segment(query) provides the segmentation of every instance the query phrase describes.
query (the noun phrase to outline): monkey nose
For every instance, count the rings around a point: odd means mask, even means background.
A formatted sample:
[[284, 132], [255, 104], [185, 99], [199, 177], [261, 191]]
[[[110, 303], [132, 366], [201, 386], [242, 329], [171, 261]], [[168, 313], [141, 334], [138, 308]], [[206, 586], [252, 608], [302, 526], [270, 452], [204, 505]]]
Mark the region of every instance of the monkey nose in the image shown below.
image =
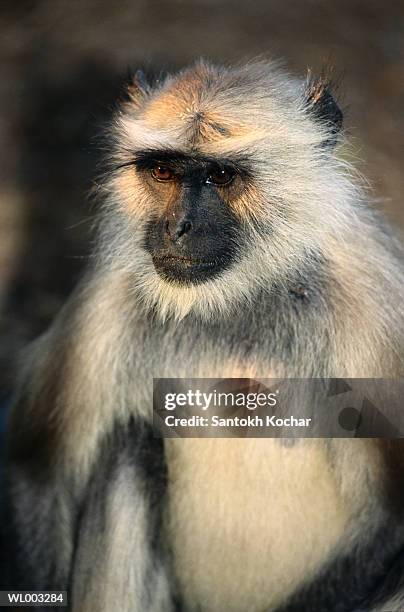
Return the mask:
[[170, 239], [174, 243], [178, 241], [192, 230], [192, 222], [188, 219], [182, 219], [177, 222], [174, 219], [171, 223], [167, 218], [165, 226], [166, 232]]

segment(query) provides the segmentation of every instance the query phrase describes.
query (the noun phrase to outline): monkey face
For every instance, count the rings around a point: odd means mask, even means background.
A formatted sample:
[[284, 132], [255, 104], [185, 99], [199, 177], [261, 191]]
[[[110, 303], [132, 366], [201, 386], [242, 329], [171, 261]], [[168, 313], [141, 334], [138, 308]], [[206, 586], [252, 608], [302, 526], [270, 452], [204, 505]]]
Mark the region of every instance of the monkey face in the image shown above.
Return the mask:
[[307, 253], [326, 253], [345, 209], [345, 200], [355, 196], [355, 189], [341, 171], [341, 164], [332, 153], [342, 117], [323, 82], [307, 87], [272, 66], [260, 63], [230, 70], [202, 63], [151, 85], [137, 75], [129, 90], [129, 99], [117, 113], [111, 134], [114, 144], [110, 157], [113, 167], [107, 186], [111, 228], [106, 237], [105, 255], [115, 267], [127, 270], [140, 303], [161, 313], [161, 317], [172, 316], [180, 319], [192, 311], [205, 318], [235, 310], [246, 300], [251, 303], [256, 293], [286, 282], [304, 263]]
[[137, 157], [136, 165], [148, 187], [154, 200], [158, 200], [160, 214], [152, 217], [147, 224], [144, 242], [144, 247], [151, 256], [157, 273], [165, 280], [179, 284], [188, 283], [197, 284], [214, 278], [234, 263], [241, 245], [239, 221], [226, 200], [232, 192], [242, 189], [242, 180], [240, 172], [234, 165], [227, 163], [219, 163], [207, 158], [190, 158], [183, 155], [169, 154], [163, 157], [152, 154], [144, 154]]

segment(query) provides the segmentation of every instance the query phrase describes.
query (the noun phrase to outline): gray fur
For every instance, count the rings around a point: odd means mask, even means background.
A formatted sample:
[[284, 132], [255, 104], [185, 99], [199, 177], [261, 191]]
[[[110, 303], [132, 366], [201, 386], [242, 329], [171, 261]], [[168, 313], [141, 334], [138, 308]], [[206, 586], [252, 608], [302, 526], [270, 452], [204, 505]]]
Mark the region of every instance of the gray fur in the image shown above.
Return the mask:
[[[316, 94], [306, 101], [304, 86], [271, 64], [259, 63], [227, 70], [201, 63], [152, 87], [137, 79], [130, 91], [131, 99], [118, 114], [111, 130], [114, 142], [108, 173], [100, 191], [105, 197], [96, 260], [48, 333], [33, 346], [25, 362], [9, 428], [8, 513], [12, 520], [8, 564], [13, 571], [8, 584], [14, 588], [69, 588], [72, 611], [120, 609], [124, 612], [168, 612], [182, 599], [184, 609], [220, 612], [219, 604], [190, 600], [200, 587], [188, 591], [175, 558], [176, 544], [164, 518], [166, 499], [176, 499], [175, 484], [170, 479], [170, 458], [152, 445], [146, 432], [151, 422], [152, 377], [284, 376], [289, 377], [396, 377], [404, 373], [404, 301], [402, 249], [369, 206], [349, 164], [323, 142], [334, 144], [337, 128], [313, 110]], [[254, 168], [253, 197], [247, 193], [237, 202], [242, 218], [239, 231], [244, 254], [218, 278], [196, 286], [177, 286], [159, 278], [143, 245], [146, 223], [158, 209], [158, 200], [145, 189], [130, 162], [136, 148], [179, 148], [189, 154], [199, 147], [215, 155], [246, 154]], [[349, 556], [358, 575], [366, 562], [359, 554], [394, 515], [400, 539], [402, 510], [391, 505], [385, 487], [387, 464], [384, 448], [357, 440], [331, 442], [324, 470], [331, 468], [338, 497], [349, 515], [346, 530], [337, 545], [331, 543], [327, 566]], [[301, 576], [276, 599], [268, 598], [267, 610], [293, 606], [293, 596], [322, 573], [314, 562], [309, 574], [302, 563]], [[211, 113], [212, 130], [195, 135], [195, 113], [198, 121]], [[322, 441], [305, 442], [308, 453], [324, 452]], [[354, 598], [338, 608], [337, 596], [329, 600], [334, 610], [349, 610]], [[232, 498], [224, 500], [223, 512], [231, 511]], [[278, 446], [281, 453], [295, 453], [297, 449]], [[248, 609], [261, 610], [259, 596]], [[268, 498], [276, 498], [277, 490], [268, 490]], [[182, 107], [175, 116], [175, 99]], [[370, 602], [365, 609], [381, 610]], [[164, 125], [164, 107], [170, 116]], [[267, 440], [272, 453], [276, 442]], [[332, 581], [323, 588], [334, 589]]]

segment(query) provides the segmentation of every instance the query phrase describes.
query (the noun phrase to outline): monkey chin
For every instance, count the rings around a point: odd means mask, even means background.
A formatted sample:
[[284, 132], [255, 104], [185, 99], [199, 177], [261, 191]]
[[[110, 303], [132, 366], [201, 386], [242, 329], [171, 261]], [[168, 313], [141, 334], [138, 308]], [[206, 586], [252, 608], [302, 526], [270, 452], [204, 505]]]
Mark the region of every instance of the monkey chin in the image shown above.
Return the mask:
[[217, 258], [212, 261], [168, 255], [158, 256], [153, 257], [153, 264], [158, 275], [165, 281], [179, 285], [201, 284], [217, 277], [224, 270], [229, 267], [230, 262], [228, 258]]

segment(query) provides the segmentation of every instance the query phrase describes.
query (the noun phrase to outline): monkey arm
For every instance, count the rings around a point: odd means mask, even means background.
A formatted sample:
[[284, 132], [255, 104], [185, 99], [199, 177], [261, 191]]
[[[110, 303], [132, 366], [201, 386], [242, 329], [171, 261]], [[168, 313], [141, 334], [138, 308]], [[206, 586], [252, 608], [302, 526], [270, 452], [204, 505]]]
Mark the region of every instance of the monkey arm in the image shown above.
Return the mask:
[[102, 443], [96, 469], [89, 480], [83, 500], [77, 538], [77, 546], [72, 577], [72, 607], [75, 612], [91, 610], [106, 612], [115, 609], [119, 601], [119, 609], [126, 612], [141, 611], [169, 612], [175, 608], [172, 599], [172, 578], [169, 574], [168, 553], [162, 539], [162, 510], [166, 487], [166, 474], [162, 440], [154, 438], [151, 428], [143, 422], [132, 421], [128, 424], [115, 427]]
[[[119, 601], [119, 609], [125, 612], [167, 612], [172, 609], [172, 580], [169, 584], [165, 550], [161, 539], [161, 500], [165, 493], [165, 465], [161, 440], [154, 439], [150, 427], [140, 418], [115, 427], [100, 439], [89, 468], [78, 467], [60, 431], [61, 414], [71, 409], [72, 396], [67, 392], [67, 357], [72, 349], [56, 351], [54, 347], [62, 345], [57, 327], [53, 333], [44, 337], [34, 344], [27, 359], [18, 394], [14, 401], [7, 434], [6, 491], [4, 508], [6, 528], [6, 546], [3, 551], [6, 574], [1, 577], [3, 589], [22, 590], [67, 590], [71, 611], [92, 610], [109, 612]], [[77, 410], [81, 409], [77, 395]]]
[[6, 434], [5, 500], [2, 508], [5, 526], [4, 571], [2, 575], [2, 589], [41, 590], [65, 590], [70, 569], [75, 521], [75, 503], [67, 484], [60, 476], [55, 460], [55, 450], [51, 419], [41, 419], [42, 412], [50, 399], [50, 388], [38, 387], [36, 381], [40, 375], [40, 365], [32, 359], [26, 366], [18, 393], [14, 400]]

